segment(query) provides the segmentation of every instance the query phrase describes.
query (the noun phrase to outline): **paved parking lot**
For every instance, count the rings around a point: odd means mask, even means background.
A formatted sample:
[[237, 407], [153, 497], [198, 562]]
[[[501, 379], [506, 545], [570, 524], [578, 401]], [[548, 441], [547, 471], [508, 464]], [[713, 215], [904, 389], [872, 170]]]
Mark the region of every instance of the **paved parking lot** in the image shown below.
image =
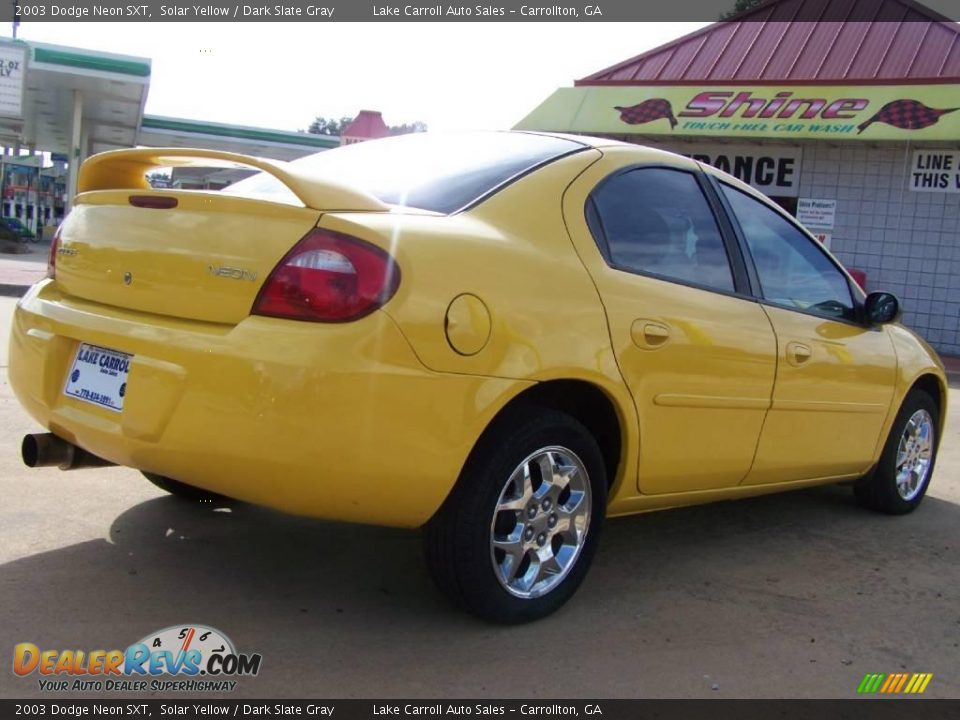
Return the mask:
[[[229, 509], [192, 507], [163, 495], [131, 469], [115, 468], [64, 473], [54, 469], [27, 471], [19, 462], [20, 437], [39, 428], [19, 409], [6, 380], [6, 341], [14, 300], [0, 297], [0, 494], [0, 653], [10, 658], [15, 642], [31, 641], [44, 648], [122, 648], [155, 630], [182, 623], [204, 623], [223, 630], [243, 652], [263, 653], [261, 675], [241, 682], [234, 697], [744, 697], [852, 697], [865, 672], [932, 672], [928, 697], [960, 697], [960, 532], [960, 401], [952, 394], [950, 423], [930, 494], [916, 514], [902, 518], [881, 517], [857, 508], [847, 488], [827, 488], [610, 521], [593, 569], [574, 601], [550, 619], [520, 628], [493, 627], [451, 610], [430, 583], [421, 559], [418, 533], [304, 520], [240, 504]], [[0, 697], [39, 696], [36, 679], [24, 680], [0, 671]]]

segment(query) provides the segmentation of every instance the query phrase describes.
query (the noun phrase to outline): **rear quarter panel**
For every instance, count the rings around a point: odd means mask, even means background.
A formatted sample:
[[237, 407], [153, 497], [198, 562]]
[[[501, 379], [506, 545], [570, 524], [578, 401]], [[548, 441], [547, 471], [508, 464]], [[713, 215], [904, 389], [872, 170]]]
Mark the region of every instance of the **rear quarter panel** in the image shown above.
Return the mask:
[[[629, 482], [624, 482], [624, 468], [635, 468], [636, 413], [612, 352], [606, 316], [595, 287], [573, 247], [562, 214], [562, 197], [573, 179], [602, 156], [592, 148], [557, 161], [518, 180], [471, 209], [449, 216], [341, 213], [323, 215], [320, 226], [365, 239], [385, 248], [398, 262], [402, 278], [398, 292], [384, 309], [397, 323], [421, 362], [431, 370], [530, 381], [573, 379], [595, 384], [611, 399], [621, 420], [623, 456], [614, 488], [635, 488], [635, 469]], [[466, 292], [480, 299], [489, 316], [490, 328], [488, 340], [479, 351], [469, 355], [456, 351], [447, 338], [447, 310], [453, 300]]]

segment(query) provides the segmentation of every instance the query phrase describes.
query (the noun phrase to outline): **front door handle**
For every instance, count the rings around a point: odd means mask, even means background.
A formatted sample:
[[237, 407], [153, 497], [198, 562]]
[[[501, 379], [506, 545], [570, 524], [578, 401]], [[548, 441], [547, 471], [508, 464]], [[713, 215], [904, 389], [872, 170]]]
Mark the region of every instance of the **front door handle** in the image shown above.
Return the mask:
[[789, 342], [786, 347], [786, 356], [789, 363], [797, 367], [801, 366], [809, 360], [812, 356], [812, 351], [810, 347], [804, 344], [797, 342]]
[[644, 349], [657, 349], [663, 346], [668, 342], [670, 335], [670, 328], [663, 323], [650, 320], [638, 319], [632, 324], [631, 331], [631, 336], [635, 345]]

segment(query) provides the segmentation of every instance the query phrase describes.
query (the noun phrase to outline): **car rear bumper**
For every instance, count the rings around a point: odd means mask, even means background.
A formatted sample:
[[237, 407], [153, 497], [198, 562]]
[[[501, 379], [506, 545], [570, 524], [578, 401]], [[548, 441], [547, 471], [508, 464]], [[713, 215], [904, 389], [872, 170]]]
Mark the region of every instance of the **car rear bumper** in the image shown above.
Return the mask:
[[[438, 373], [423, 368], [394, 322], [381, 311], [353, 323], [325, 325], [257, 317], [229, 326], [142, 314], [62, 297], [52, 281], [44, 281], [33, 287], [17, 306], [10, 343], [10, 382], [25, 409], [50, 431], [111, 462], [158, 473], [238, 499], [309, 516], [404, 527], [423, 525], [445, 499], [478, 435], [505, 401], [528, 383], [502, 379]], [[66, 378], [80, 341], [133, 354], [122, 413], [63, 395]]]

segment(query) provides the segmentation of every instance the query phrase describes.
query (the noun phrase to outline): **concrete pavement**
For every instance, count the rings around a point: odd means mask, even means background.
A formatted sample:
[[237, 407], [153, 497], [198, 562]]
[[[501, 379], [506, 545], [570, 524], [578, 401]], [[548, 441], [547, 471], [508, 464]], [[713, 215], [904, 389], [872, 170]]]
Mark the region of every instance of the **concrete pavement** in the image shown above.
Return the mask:
[[[6, 342], [1, 343], [0, 416], [0, 652], [10, 659], [15, 642], [31, 641], [45, 648], [122, 648], [155, 630], [183, 623], [205, 623], [226, 632], [242, 652], [263, 653], [261, 675], [241, 681], [232, 697], [525, 697], [549, 699], [580, 697], [852, 697], [866, 672], [932, 672], [927, 697], [960, 697], [960, 566], [955, 559], [960, 548], [960, 404], [954, 391], [948, 428], [930, 494], [916, 513], [900, 519], [876, 515], [856, 507], [847, 488], [833, 487], [621, 519], [608, 523], [593, 569], [575, 599], [556, 615], [533, 625], [507, 629], [479, 622], [450, 608], [429, 582], [420, 554], [419, 533], [300, 519], [245, 505], [200, 508], [166, 497], [129, 468], [61, 472], [55, 469], [25, 470], [17, 457], [21, 434], [41, 430], [15, 402], [6, 379]], [[0, 671], [0, 697], [40, 696], [36, 678], [22, 679]], [[0, 298], [0, 338], [6, 339], [14, 300]]]
[[41, 279], [45, 276], [49, 246], [45, 245], [29, 244], [29, 252], [21, 254], [0, 254], [0, 296], [18, 297], [22, 295], [28, 287]]

